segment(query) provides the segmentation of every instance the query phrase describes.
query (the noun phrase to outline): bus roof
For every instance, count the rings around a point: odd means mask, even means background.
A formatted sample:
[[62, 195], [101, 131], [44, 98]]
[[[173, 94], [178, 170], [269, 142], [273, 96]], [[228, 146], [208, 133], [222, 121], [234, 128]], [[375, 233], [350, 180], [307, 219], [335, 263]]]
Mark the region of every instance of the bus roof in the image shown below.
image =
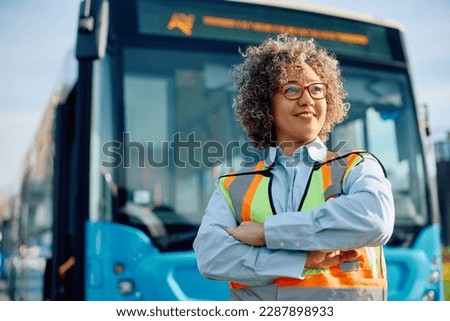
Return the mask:
[[270, 0], [226, 0], [232, 2], [239, 2], [246, 3], [263, 5], [268, 6], [299, 10], [322, 14], [348, 19], [365, 22], [382, 26], [397, 29], [403, 32], [403, 26], [399, 23], [391, 20], [379, 18], [352, 12], [322, 7], [303, 3], [293, 0], [276, 0], [278, 1]]

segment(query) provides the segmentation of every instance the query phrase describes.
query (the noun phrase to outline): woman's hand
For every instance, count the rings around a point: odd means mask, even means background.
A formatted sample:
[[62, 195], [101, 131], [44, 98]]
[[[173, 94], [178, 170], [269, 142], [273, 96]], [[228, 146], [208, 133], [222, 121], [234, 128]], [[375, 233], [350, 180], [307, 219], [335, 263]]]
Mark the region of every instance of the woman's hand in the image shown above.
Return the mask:
[[263, 224], [250, 221], [246, 221], [241, 223], [237, 228], [231, 228], [229, 227], [225, 230], [236, 239], [240, 241], [249, 245], [256, 246], [265, 246], [264, 226]]
[[326, 268], [338, 265], [342, 262], [355, 260], [360, 254], [359, 250], [355, 249], [345, 250], [329, 252], [315, 251], [309, 251], [306, 259], [305, 268]]

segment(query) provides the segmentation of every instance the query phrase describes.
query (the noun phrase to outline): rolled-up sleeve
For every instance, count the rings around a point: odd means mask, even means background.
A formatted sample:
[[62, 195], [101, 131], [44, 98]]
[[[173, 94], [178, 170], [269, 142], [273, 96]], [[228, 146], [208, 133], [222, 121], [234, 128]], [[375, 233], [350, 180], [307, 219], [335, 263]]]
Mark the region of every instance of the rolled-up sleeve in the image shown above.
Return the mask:
[[364, 246], [378, 246], [386, 244], [392, 234], [394, 224], [395, 212], [391, 185], [385, 176], [382, 167], [373, 156], [365, 155], [363, 160], [348, 173], [343, 185], [343, 195], [325, 202], [321, 207], [313, 210], [297, 212], [288, 212], [280, 213], [269, 218], [264, 223], [264, 228], [267, 247], [271, 249], [283, 249], [308, 251], [315, 250], [329, 251], [356, 248]]
[[194, 249], [196, 254], [198, 267], [202, 275], [211, 279], [232, 281], [254, 286], [267, 285], [277, 277], [282, 276], [299, 278], [303, 270], [306, 259], [306, 253], [302, 251], [294, 251], [282, 249], [269, 249], [265, 247], [250, 246], [238, 241], [225, 230], [228, 227], [236, 227], [237, 223], [229, 205], [217, 186], [216, 181], [216, 188], [210, 200], [194, 243]]

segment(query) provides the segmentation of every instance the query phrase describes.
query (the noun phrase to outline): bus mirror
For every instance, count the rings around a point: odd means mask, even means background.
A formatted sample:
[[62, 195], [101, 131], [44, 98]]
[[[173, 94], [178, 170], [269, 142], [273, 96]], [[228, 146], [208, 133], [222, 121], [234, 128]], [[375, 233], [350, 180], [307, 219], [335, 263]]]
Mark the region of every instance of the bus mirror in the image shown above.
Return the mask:
[[104, 57], [106, 49], [108, 35], [109, 17], [109, 2], [106, 0], [85, 0], [80, 5], [80, 11], [78, 25], [76, 49], [76, 57], [80, 60], [89, 60], [98, 59]]

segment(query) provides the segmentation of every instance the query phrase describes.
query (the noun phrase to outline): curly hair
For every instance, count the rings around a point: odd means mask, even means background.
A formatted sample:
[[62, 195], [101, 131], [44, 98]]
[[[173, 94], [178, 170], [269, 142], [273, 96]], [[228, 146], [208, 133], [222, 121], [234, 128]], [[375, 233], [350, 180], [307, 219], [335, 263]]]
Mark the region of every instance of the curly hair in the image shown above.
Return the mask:
[[281, 84], [287, 83], [286, 65], [294, 65], [297, 69], [303, 62], [310, 66], [328, 87], [326, 96], [327, 112], [324, 125], [319, 133], [319, 137], [325, 142], [328, 138], [329, 133], [335, 125], [343, 120], [349, 110], [349, 103], [344, 102], [346, 95], [343, 85], [339, 63], [333, 54], [323, 48], [319, 47], [313, 39], [303, 39], [283, 33], [275, 38], [270, 37], [258, 46], [250, 46], [243, 52], [244, 62], [235, 66], [232, 71], [232, 77], [237, 89], [237, 94], [234, 99], [233, 106], [237, 119], [243, 127], [251, 143], [260, 150], [275, 145], [274, 139], [275, 137], [274, 122], [271, 109], [273, 96]]

